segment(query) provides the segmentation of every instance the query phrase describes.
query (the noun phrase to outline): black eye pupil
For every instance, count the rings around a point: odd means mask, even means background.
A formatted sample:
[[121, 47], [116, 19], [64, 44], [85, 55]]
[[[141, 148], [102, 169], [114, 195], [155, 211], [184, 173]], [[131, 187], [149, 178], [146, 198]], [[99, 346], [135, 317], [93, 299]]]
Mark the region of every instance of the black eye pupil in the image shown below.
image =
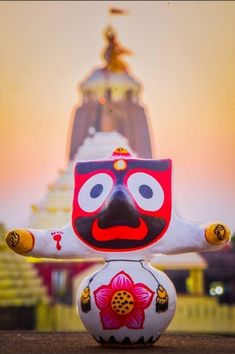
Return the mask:
[[100, 196], [103, 191], [103, 185], [101, 184], [95, 184], [97, 185], [93, 186], [90, 192], [91, 199], [92, 198], [96, 198]]
[[144, 184], [139, 187], [139, 192], [141, 195], [143, 197], [147, 199], [148, 199], [152, 198], [153, 194], [153, 192], [151, 188], [152, 187], [150, 187], [147, 185]]

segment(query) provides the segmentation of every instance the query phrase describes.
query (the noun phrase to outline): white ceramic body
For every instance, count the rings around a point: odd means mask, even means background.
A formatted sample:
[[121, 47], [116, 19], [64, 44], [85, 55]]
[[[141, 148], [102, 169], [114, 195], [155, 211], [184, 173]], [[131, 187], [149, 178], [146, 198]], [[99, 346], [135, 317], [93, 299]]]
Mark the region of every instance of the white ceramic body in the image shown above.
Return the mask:
[[[83, 280], [78, 290], [77, 301], [77, 306], [80, 317], [86, 329], [100, 344], [109, 345], [146, 345], [153, 344], [166, 329], [174, 316], [176, 304], [176, 294], [175, 289], [170, 279], [162, 272], [154, 268], [149, 264], [143, 261], [125, 261], [113, 260], [108, 262], [97, 272], [92, 274]], [[117, 315], [115, 311], [116, 324], [113, 325], [118, 328], [103, 328], [110, 326], [106, 316], [105, 324], [102, 318], [102, 312], [106, 305], [109, 306], [109, 311], [112, 323], [112, 313], [113, 309], [110, 305], [110, 301], [113, 303], [118, 288], [120, 291], [127, 290], [126, 294], [132, 294], [134, 299], [133, 311], [127, 314], [123, 324], [124, 315]], [[162, 312], [156, 312], [156, 302], [157, 294], [156, 290], [160, 284], [166, 290], [168, 297], [168, 308]], [[81, 298], [84, 290], [89, 285], [90, 292], [90, 311], [84, 312], [81, 305]], [[134, 312], [136, 300], [138, 300], [139, 307], [136, 311], [135, 316], [136, 321], [128, 317]], [[122, 279], [126, 278], [128, 283], [133, 282], [129, 289]], [[118, 318], [121, 319], [122, 324], [118, 323]], [[106, 297], [105, 292], [110, 294]], [[97, 300], [98, 293], [101, 294]], [[104, 296], [102, 297], [102, 291], [104, 292]], [[136, 290], [137, 298], [135, 295]]]

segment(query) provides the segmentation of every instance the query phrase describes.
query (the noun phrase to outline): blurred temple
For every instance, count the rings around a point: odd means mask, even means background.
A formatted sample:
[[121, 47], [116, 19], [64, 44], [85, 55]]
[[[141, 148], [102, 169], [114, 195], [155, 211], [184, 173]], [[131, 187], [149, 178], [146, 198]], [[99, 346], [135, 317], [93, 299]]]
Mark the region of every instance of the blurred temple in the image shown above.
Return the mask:
[[45, 196], [39, 204], [32, 206], [32, 212], [29, 221], [29, 227], [34, 228], [46, 228], [61, 227], [70, 221], [72, 203], [73, 193], [73, 185], [74, 181], [73, 170], [74, 163], [79, 160], [89, 160], [110, 157], [114, 149], [118, 146], [126, 147], [130, 151], [132, 151], [129, 145], [128, 140], [119, 133], [115, 131], [109, 132], [95, 132], [94, 128], [91, 127], [87, 136], [83, 143], [74, 156], [73, 160], [69, 161], [66, 170], [59, 170], [57, 180], [49, 185]]
[[81, 85], [82, 98], [82, 102], [81, 106], [77, 108], [72, 123], [71, 140], [69, 144], [69, 160], [73, 159], [78, 149], [83, 143], [88, 134], [88, 131], [91, 126], [98, 132], [109, 132], [115, 130], [127, 138], [132, 149], [141, 157], [148, 158], [152, 158], [152, 150], [150, 136], [149, 122], [146, 116], [144, 108], [139, 104], [139, 95], [141, 88], [141, 84], [130, 75], [127, 65], [123, 60], [122, 56], [132, 53], [127, 49], [122, 47], [117, 40], [117, 36], [113, 28], [109, 26], [105, 31], [105, 37], [107, 41], [107, 46], [104, 51], [103, 56], [105, 65], [92, 71], [92, 72]]

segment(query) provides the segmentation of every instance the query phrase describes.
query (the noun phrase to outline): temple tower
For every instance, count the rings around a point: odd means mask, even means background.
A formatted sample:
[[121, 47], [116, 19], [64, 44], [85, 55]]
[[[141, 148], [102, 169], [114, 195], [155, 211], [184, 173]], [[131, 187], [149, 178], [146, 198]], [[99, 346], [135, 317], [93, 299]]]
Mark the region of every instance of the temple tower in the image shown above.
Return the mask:
[[69, 143], [69, 159], [72, 160], [78, 149], [83, 143], [88, 134], [89, 128], [92, 127], [99, 132], [107, 132], [115, 130], [128, 139], [131, 148], [141, 157], [148, 158], [152, 158], [152, 150], [149, 130], [149, 123], [146, 116], [144, 108], [139, 104], [139, 96], [141, 89], [140, 83], [131, 75], [127, 65], [122, 59], [123, 55], [129, 55], [132, 53], [118, 42], [116, 33], [112, 27], [108, 26], [104, 32], [104, 35], [107, 43], [102, 55], [105, 65], [95, 69], [82, 83], [80, 87], [82, 95], [82, 104], [76, 110], [72, 123], [71, 137]]

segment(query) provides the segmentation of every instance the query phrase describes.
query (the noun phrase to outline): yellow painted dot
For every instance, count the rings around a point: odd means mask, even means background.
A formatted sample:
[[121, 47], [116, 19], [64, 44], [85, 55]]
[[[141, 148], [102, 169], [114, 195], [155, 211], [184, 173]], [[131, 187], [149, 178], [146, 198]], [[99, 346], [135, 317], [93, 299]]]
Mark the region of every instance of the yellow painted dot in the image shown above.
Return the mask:
[[126, 169], [126, 162], [123, 160], [118, 160], [114, 162], [114, 168], [117, 170], [122, 170]]

